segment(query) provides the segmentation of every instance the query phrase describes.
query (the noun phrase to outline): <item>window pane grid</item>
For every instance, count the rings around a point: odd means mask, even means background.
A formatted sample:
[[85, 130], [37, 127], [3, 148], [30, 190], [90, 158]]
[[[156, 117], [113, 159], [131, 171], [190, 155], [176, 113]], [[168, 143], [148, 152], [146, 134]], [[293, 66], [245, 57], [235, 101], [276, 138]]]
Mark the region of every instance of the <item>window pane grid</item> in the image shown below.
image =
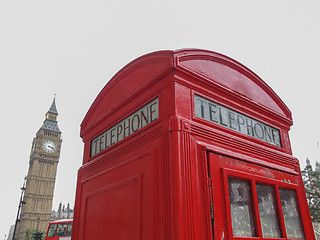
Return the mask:
[[252, 192], [251, 190], [253, 206], [255, 219], [256, 227], [256, 232], [258, 237], [259, 235], [259, 239], [261, 239], [262, 233], [261, 228], [261, 224], [260, 217], [258, 209], [258, 199], [257, 195], [256, 184], [255, 180], [251, 180]]
[[67, 232], [67, 236], [71, 236], [72, 232], [72, 226], [73, 222], [69, 222], [68, 225]]
[[[281, 183], [272, 184], [267, 180], [267, 184], [260, 179], [258, 183], [253, 179], [250, 180], [250, 176], [245, 180], [243, 175], [235, 176], [239, 174], [226, 174], [225, 176], [228, 183], [228, 197], [230, 206], [231, 224], [233, 239], [264, 239], [268, 240], [287, 239], [305, 239], [296, 193], [294, 186], [287, 186]], [[280, 192], [284, 189], [284, 193]], [[282, 197], [284, 195], [287, 197]]]
[[66, 234], [67, 227], [67, 223], [59, 223], [58, 226], [56, 236], [65, 236]]
[[278, 218], [277, 207], [275, 196], [275, 190], [273, 186], [257, 183], [256, 186], [257, 197], [258, 203], [258, 208], [259, 212], [262, 235], [265, 238], [281, 238], [281, 234], [279, 222]]
[[[278, 210], [279, 216], [283, 216], [283, 214], [281, 206], [281, 202], [279, 193], [278, 188], [279, 190], [279, 186], [277, 183], [275, 186], [275, 189], [277, 189], [277, 191], [275, 191], [275, 196]], [[283, 217], [280, 217], [279, 220], [281, 232], [284, 238], [288, 240], [287, 235], [285, 228], [285, 225]]]
[[228, 185], [229, 183], [229, 193], [230, 205], [232, 224], [233, 236], [244, 237], [256, 237], [255, 228], [251, 198], [250, 182], [233, 178], [229, 178]]
[[47, 236], [50, 237], [54, 237], [56, 233], [57, 224], [51, 224], [48, 231]]
[[288, 238], [297, 239], [304, 239], [304, 234], [302, 226], [299, 208], [297, 200], [296, 192], [293, 190], [281, 188], [279, 188], [279, 191], [282, 209], [285, 226]]

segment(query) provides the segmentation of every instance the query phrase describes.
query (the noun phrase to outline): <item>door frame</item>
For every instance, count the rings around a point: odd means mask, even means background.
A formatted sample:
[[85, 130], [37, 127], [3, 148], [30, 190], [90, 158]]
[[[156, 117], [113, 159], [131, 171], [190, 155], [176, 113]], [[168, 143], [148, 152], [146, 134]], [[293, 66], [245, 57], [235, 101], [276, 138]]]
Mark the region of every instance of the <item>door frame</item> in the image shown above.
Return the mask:
[[[224, 237], [228, 237], [225, 239], [268, 239], [262, 237], [262, 231], [259, 213], [256, 186], [256, 182], [273, 186], [276, 200], [276, 208], [281, 235], [281, 239], [288, 239], [287, 237], [279, 193], [279, 188], [295, 190], [298, 207], [300, 214], [300, 220], [305, 237], [307, 237], [307, 222], [305, 222], [306, 217], [302, 210], [304, 205], [302, 199], [303, 199], [302, 192], [299, 186], [298, 175], [295, 171], [287, 172], [282, 172], [277, 169], [273, 169], [268, 166], [262, 166], [251, 161], [249, 162], [241, 158], [230, 156], [206, 149], [205, 152], [207, 169], [208, 195], [209, 208], [210, 216], [212, 216], [211, 210], [211, 206], [213, 206], [214, 222], [211, 221], [212, 239], [221, 239]], [[251, 237], [247, 238], [241, 237], [233, 237], [232, 229], [230, 203], [228, 184], [228, 177], [231, 176], [237, 178], [243, 179], [250, 182], [250, 188], [256, 237]], [[245, 171], [237, 166], [233, 169], [229, 167], [214, 164], [213, 159], [220, 156], [233, 161], [239, 161], [251, 166], [253, 168], [268, 169], [271, 173], [275, 173], [278, 177], [282, 175], [291, 177], [288, 181], [279, 179], [274, 179]], [[212, 178], [213, 184], [209, 183]], [[209, 188], [211, 184], [212, 189]], [[293, 181], [294, 178], [296, 182]], [[274, 240], [278, 238], [273, 238]]]

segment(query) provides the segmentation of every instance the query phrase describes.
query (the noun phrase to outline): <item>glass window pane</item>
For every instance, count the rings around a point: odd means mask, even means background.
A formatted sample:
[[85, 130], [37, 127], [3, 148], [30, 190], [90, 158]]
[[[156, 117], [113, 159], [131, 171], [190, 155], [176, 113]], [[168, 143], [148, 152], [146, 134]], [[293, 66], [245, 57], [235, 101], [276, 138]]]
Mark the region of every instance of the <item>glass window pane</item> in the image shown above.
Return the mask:
[[250, 182], [237, 179], [229, 178], [228, 184], [229, 188], [229, 193], [231, 213], [232, 227], [234, 236], [245, 237], [251, 237], [255, 236], [255, 230], [253, 214], [252, 209], [251, 197]]
[[74, 223], [70, 222], [69, 222], [67, 230], [67, 236], [71, 236], [72, 232], [72, 224]]
[[67, 223], [59, 223], [58, 226], [56, 236], [65, 236], [66, 234], [67, 227]]
[[268, 238], [281, 238], [281, 234], [279, 224], [276, 205], [275, 202], [274, 188], [272, 186], [260, 184], [256, 184], [257, 194], [258, 200], [258, 204], [260, 216], [261, 225], [263, 237]]
[[298, 239], [302, 239], [304, 238], [304, 234], [300, 217], [297, 200], [296, 193], [295, 191], [287, 189], [281, 189], [280, 187], [279, 191], [281, 202], [286, 231], [287, 233], [288, 238]]
[[57, 224], [51, 224], [48, 231], [47, 236], [48, 237], [54, 237], [55, 235], [56, 230], [57, 226]]

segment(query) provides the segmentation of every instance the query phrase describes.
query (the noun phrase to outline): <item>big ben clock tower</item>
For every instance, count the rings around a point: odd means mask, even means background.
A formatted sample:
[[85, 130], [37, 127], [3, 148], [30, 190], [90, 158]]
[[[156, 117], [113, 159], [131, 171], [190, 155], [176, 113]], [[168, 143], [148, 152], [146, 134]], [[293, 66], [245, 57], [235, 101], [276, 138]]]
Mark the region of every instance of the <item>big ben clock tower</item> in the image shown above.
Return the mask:
[[33, 139], [26, 185], [23, 202], [25, 202], [22, 207], [19, 221], [17, 225], [16, 235], [16, 239], [21, 240], [26, 239], [26, 235], [30, 235], [30, 232], [36, 230], [45, 232], [49, 222], [52, 210], [52, 205], [54, 190], [57, 167], [59, 160], [62, 140], [61, 139], [61, 132], [58, 126], [57, 118], [58, 114], [54, 97], [54, 99], [50, 108], [46, 114], [43, 124], [36, 134], [35, 138]]

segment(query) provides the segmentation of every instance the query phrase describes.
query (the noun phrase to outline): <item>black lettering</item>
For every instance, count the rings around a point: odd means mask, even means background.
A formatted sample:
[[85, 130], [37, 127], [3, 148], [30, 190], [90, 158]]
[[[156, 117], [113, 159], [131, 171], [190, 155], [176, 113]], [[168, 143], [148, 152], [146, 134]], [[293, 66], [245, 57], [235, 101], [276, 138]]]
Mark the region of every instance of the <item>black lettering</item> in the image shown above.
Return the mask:
[[123, 130], [122, 124], [121, 126], [120, 123], [117, 127], [117, 143], [119, 141], [119, 137]]
[[[142, 110], [141, 113], [141, 127], [143, 127], [143, 118], [146, 124], [145, 126], [149, 124], [149, 119], [148, 118], [149, 116], [148, 111], [149, 113], [149, 108], [147, 108], [147, 112], [146, 116], [145, 114]], [[150, 117], [152, 117], [151, 115]]]
[[239, 130], [241, 133], [241, 125], [243, 125], [244, 127], [245, 123], [245, 119], [240, 115], [237, 115], [237, 121]]
[[272, 134], [273, 142], [277, 144], [278, 145], [279, 145], [277, 141], [279, 138], [279, 134], [277, 130], [276, 129], [272, 129]]
[[95, 139], [97, 140], [94, 140], [93, 144], [94, 142], [94, 148], [95, 152], [94, 150], [95, 153], [93, 155], [97, 154], [98, 152], [99, 154], [99, 151], [97, 147], [98, 144], [97, 143], [99, 139]]
[[[139, 130], [140, 128], [140, 119], [139, 114], [138, 116], [137, 114], [133, 116], [131, 124], [131, 128], [133, 132], [135, 132]], [[136, 123], [137, 122], [135, 130], [134, 128], [134, 121], [135, 123], [134, 119], [137, 118], [137, 119]]]
[[105, 148], [104, 135], [102, 135], [99, 140], [100, 142], [99, 146], [100, 144], [100, 151], [104, 150]]
[[266, 126], [265, 124], [264, 126], [264, 130], [265, 134], [267, 137], [266, 141], [270, 140], [268, 141], [273, 142], [271, 134], [271, 128]]
[[233, 127], [233, 123], [235, 119], [235, 113], [230, 111], [228, 111], [229, 119], [229, 127], [232, 129], [237, 130], [237, 129], [234, 125]]
[[[264, 137], [264, 133], [263, 128], [259, 123], [255, 123], [254, 126], [254, 130], [256, 135], [259, 139], [263, 139]], [[257, 130], [257, 126], [259, 126], [260, 130], [259, 132], [259, 130], [258, 128]]]
[[200, 107], [201, 109], [201, 118], [205, 118], [204, 111], [204, 106], [203, 105], [204, 103], [207, 104], [207, 102], [203, 100], [198, 98], [197, 100], [200, 101], [201, 105]]
[[128, 118], [128, 124], [126, 127], [126, 122], [124, 121], [123, 125], [124, 139], [126, 136], [126, 130], [128, 130], [128, 135], [127, 135], [128, 137], [131, 133], [130, 132], [130, 118]]
[[[254, 133], [252, 120], [248, 118], [246, 118], [247, 133], [247, 135], [249, 135], [255, 137]], [[250, 125], [249, 123], [250, 120]], [[250, 132], [251, 129], [251, 134]]]
[[150, 105], [150, 121], [152, 122], [158, 119], [158, 118], [157, 114], [155, 117], [154, 114], [156, 111], [157, 110], [152, 108], [154, 107], [152, 106], [157, 105], [157, 101], [153, 103]]
[[[217, 106], [211, 103], [209, 103], [209, 108], [210, 120], [216, 123], [217, 123], [219, 122], [217, 118], [217, 116], [216, 117], [215, 119], [214, 116], [214, 115], [218, 115], [217, 114]], [[213, 109], [214, 107], [215, 109], [215, 110]]]
[[110, 147], [108, 143], [108, 137], [107, 139], [108, 135], [107, 130], [105, 133], [105, 149], [109, 148]]
[[113, 137], [115, 137], [115, 133], [116, 129], [114, 127], [110, 132], [110, 145], [112, 145], [116, 143], [117, 142], [113, 142]]
[[228, 124], [223, 122], [222, 110], [221, 107], [218, 107], [219, 110], [220, 124], [224, 126], [228, 127]]

